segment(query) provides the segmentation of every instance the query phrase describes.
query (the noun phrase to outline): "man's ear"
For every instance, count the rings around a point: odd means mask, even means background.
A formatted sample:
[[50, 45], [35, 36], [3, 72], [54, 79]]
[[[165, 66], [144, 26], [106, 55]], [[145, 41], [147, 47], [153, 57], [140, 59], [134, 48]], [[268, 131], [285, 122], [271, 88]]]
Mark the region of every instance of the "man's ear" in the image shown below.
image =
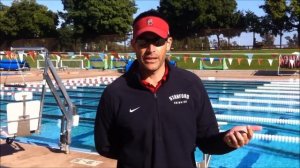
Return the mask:
[[173, 40], [172, 37], [168, 37], [167, 42], [167, 51], [170, 51], [171, 49], [172, 44]]

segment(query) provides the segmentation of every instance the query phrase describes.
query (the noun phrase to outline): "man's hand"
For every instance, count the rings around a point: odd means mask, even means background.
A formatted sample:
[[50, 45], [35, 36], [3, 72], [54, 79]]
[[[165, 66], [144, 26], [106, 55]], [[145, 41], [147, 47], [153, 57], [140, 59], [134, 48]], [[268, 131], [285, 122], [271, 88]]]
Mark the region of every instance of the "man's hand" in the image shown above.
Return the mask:
[[238, 148], [243, 146], [249, 143], [253, 136], [253, 132], [262, 130], [262, 127], [260, 126], [235, 126], [226, 134], [223, 140], [224, 140], [227, 145], [234, 148]]

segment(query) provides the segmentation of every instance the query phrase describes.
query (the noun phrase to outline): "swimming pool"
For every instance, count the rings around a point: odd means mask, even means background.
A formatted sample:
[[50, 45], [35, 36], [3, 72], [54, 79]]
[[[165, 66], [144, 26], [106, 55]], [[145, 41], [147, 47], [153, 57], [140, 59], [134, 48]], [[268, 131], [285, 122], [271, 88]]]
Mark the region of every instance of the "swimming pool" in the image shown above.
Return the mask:
[[[287, 82], [263, 82], [241, 81], [203, 81], [207, 90], [218, 120], [218, 121], [228, 123], [220, 127], [221, 130], [226, 130], [236, 125], [259, 125], [263, 126], [263, 130], [256, 133], [251, 143], [244, 147], [224, 155], [213, 155], [209, 165], [211, 167], [276, 167], [299, 167], [300, 147], [299, 132], [300, 134], [299, 85], [299, 81]], [[93, 128], [95, 113], [99, 99], [106, 85], [101, 84], [108, 84], [114, 79], [112, 78], [96, 78], [64, 81], [65, 85], [69, 86], [68, 92], [72, 100], [77, 106], [80, 117], [80, 122], [79, 126], [72, 129], [72, 142], [71, 147], [88, 151], [94, 151], [94, 145]], [[34, 134], [29, 137], [17, 137], [18, 142], [19, 141], [57, 147], [59, 141], [60, 125], [60, 117], [61, 113], [56, 104], [52, 94], [48, 92], [45, 97], [45, 103], [43, 115], [41, 134]], [[0, 112], [1, 120], [5, 119], [5, 105], [13, 99], [8, 95], [12, 90], [4, 90], [1, 94], [1, 106]], [[37, 85], [30, 85], [38, 92], [34, 92], [34, 99], [40, 99], [40, 93]], [[195, 157], [197, 161], [202, 161], [202, 154], [198, 149], [195, 153]]]

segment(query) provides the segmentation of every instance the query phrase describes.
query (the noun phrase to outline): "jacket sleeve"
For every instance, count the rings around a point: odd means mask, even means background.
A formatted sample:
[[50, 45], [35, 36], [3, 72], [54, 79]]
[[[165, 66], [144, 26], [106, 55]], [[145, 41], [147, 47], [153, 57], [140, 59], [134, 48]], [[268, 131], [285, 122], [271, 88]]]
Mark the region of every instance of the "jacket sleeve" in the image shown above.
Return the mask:
[[210, 154], [222, 154], [227, 153], [235, 149], [228, 146], [223, 140], [224, 136], [225, 136], [226, 132], [220, 133], [219, 132], [218, 124], [209, 98], [207, 93], [200, 79], [199, 78], [199, 83], [195, 89], [198, 96], [197, 98], [196, 109], [198, 114], [197, 117], [197, 135], [196, 144], [200, 149], [203, 153]]
[[106, 88], [101, 97], [97, 110], [96, 117], [94, 125], [94, 137], [95, 147], [98, 153], [103, 156], [114, 159], [118, 158], [117, 135], [115, 127], [115, 118], [114, 120], [115, 111], [114, 113], [115, 108], [113, 104], [113, 99], [107, 88]]

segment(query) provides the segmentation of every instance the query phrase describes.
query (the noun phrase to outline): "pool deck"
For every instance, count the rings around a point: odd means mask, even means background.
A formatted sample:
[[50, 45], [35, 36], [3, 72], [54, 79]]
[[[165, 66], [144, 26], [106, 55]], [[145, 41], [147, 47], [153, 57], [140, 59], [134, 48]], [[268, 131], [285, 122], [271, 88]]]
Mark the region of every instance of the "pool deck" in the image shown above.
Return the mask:
[[95, 153], [87, 153], [75, 151], [71, 150], [69, 154], [65, 154], [58, 149], [42, 146], [34, 145], [27, 144], [14, 141], [13, 143], [9, 145], [5, 143], [5, 140], [1, 139], [0, 148], [0, 168], [12, 167], [29, 167], [36, 168], [40, 167], [51, 168], [49, 167], [58, 168], [64, 168], [82, 167], [82, 168], [86, 167], [91, 168], [91, 167], [104, 168], [116, 168], [116, 161], [103, 157], [102, 157]]
[[[72, 151], [68, 154], [63, 153], [56, 149], [44, 146], [41, 146], [33, 144], [27, 144], [14, 141], [11, 145], [6, 144], [4, 139], [0, 139], [0, 168], [13, 167], [96, 167], [105, 168], [116, 167], [116, 161], [102, 157], [95, 153], [89, 153], [76, 151]], [[299, 80], [299, 71], [295, 72], [293, 75], [277, 76], [276, 72], [262, 71], [254, 71], [242, 70], [238, 71], [202, 70], [193, 70], [194, 73], [204, 80], [240, 80], [263, 81], [290, 81]], [[58, 71], [58, 75], [63, 79], [80, 78], [102, 76], [118, 76], [122, 74], [114, 70], [65, 70], [63, 71]], [[36, 70], [31, 70], [23, 73], [26, 82], [41, 81], [43, 76], [42, 71]], [[1, 75], [0, 83], [9, 82], [23, 82], [22, 75]]]

